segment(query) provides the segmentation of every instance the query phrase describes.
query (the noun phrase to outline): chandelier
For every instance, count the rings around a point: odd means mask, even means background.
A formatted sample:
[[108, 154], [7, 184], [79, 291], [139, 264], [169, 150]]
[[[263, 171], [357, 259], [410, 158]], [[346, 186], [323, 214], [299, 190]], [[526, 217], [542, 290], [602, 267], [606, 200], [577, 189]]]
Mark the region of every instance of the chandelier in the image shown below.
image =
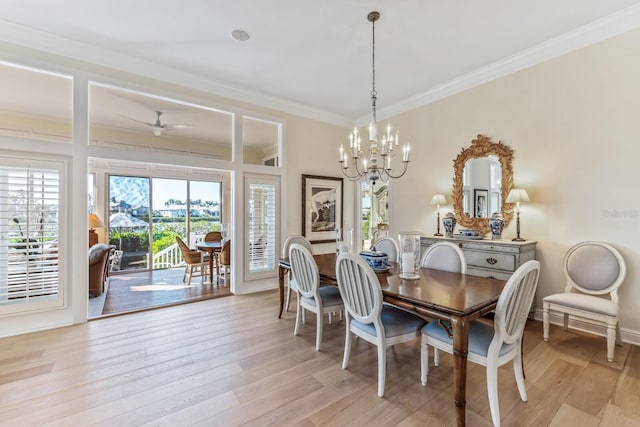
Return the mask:
[[[402, 169], [401, 173], [393, 174], [392, 159], [400, 151], [399, 144], [399, 131], [393, 132], [389, 123], [379, 142], [376, 115], [377, 92], [375, 88], [375, 23], [380, 17], [380, 12], [374, 11], [368, 14], [367, 18], [372, 24], [372, 80], [371, 103], [371, 120], [369, 126], [369, 147], [363, 149], [357, 127], [349, 134], [349, 148], [353, 166], [352, 171], [348, 159], [349, 155], [341, 144], [339, 161], [343, 173], [349, 180], [356, 181], [364, 178], [374, 183], [379, 179], [384, 182], [390, 179], [400, 178], [406, 173], [409, 161], [409, 155], [410, 147], [408, 143], [402, 146]], [[361, 165], [358, 164], [362, 158]]]

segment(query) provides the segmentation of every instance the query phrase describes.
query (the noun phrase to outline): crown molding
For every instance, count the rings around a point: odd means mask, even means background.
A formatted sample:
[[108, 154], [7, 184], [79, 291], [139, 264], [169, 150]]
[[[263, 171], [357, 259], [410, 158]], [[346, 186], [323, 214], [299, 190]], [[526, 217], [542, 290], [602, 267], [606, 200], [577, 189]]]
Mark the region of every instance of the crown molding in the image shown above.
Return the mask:
[[[228, 98], [232, 100], [246, 103], [344, 127], [349, 127], [353, 123], [353, 119], [284, 99], [248, 90], [226, 83], [218, 81], [139, 58], [114, 52], [110, 50], [81, 43], [6, 21], [0, 20], [0, 40], [16, 45], [69, 59], [123, 72], [129, 73], [193, 89]], [[79, 64], [72, 64], [71, 67], [77, 68]]]
[[[640, 5], [636, 5], [596, 21], [498, 61], [423, 92], [410, 97], [400, 102], [378, 109], [377, 113], [378, 119], [386, 119], [429, 104], [524, 69], [568, 53], [577, 50], [640, 27]], [[368, 123], [368, 115], [358, 118], [357, 123]]]
[[[354, 119], [284, 99], [247, 90], [240, 87], [154, 63], [143, 59], [117, 53], [109, 50], [70, 40], [9, 22], [0, 20], [0, 40], [74, 60], [134, 74], [198, 90], [237, 101], [255, 105], [347, 128], [351, 127]], [[640, 5], [636, 5], [591, 23], [533, 47], [456, 78], [396, 103], [378, 109], [377, 113], [378, 119], [386, 119], [426, 105], [576, 50], [599, 42], [639, 27], [640, 23]], [[369, 119], [367, 115], [357, 119], [356, 124], [367, 124]]]

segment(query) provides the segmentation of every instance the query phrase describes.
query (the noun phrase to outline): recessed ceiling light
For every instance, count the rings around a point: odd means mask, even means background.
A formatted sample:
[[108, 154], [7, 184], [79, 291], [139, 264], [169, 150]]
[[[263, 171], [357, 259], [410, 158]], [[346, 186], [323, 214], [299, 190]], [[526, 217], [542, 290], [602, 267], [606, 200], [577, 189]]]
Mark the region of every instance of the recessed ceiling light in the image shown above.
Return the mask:
[[247, 31], [240, 29], [236, 29], [231, 32], [232, 37], [237, 40], [240, 41], [247, 41], [250, 37], [249, 33]]

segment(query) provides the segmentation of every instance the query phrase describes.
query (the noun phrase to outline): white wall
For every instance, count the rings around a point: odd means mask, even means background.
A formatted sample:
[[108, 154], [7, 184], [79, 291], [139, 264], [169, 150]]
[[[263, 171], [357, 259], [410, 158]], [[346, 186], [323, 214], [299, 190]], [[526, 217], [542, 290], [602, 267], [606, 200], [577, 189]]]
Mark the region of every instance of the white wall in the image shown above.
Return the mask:
[[[640, 199], [637, 188], [640, 181], [640, 169], [637, 165], [640, 154], [640, 30], [634, 30], [603, 42], [568, 54], [390, 119], [414, 145], [410, 170], [403, 180], [403, 185], [393, 185], [393, 222], [429, 234], [435, 232], [435, 208], [429, 205], [431, 194], [451, 192], [454, 158], [478, 134], [489, 136], [496, 142], [500, 140], [514, 149], [514, 185], [527, 189], [532, 202], [521, 206], [521, 237], [538, 241], [537, 257], [543, 265], [536, 301], [539, 308], [543, 296], [563, 290], [562, 259], [567, 249], [575, 243], [586, 240], [608, 241], [620, 250], [627, 263], [627, 279], [620, 290], [621, 326], [630, 335], [640, 336], [640, 218]], [[515, 236], [515, 220], [504, 232], [505, 238]], [[451, 206], [444, 206], [443, 211], [453, 210]]]
[[[69, 230], [70, 240], [68, 280], [64, 284], [66, 293], [65, 306], [55, 310], [4, 317], [0, 322], [0, 337], [8, 336], [84, 322], [87, 318], [88, 281], [87, 250], [86, 177], [88, 158], [110, 158], [117, 161], [128, 160], [168, 165], [225, 170], [236, 185], [235, 193], [226, 194], [234, 206], [231, 215], [235, 216], [234, 240], [244, 242], [243, 220], [242, 175], [246, 173], [270, 174], [283, 179], [282, 194], [284, 219], [282, 236], [301, 232], [301, 174], [340, 176], [337, 160], [337, 148], [340, 140], [348, 134], [348, 129], [224, 98], [207, 93], [100, 68], [94, 71], [90, 66], [0, 42], [0, 59], [45, 70], [60, 72], [74, 77], [74, 144], [55, 144], [47, 142], [25, 140], [0, 136], [0, 150], [16, 150], [26, 153], [49, 153], [68, 156], [69, 162], [70, 197], [66, 206], [74, 228]], [[283, 157], [286, 167], [281, 169], [243, 163], [241, 147], [237, 147], [238, 157], [234, 162], [173, 154], [126, 151], [105, 147], [87, 146], [88, 124], [88, 96], [87, 89], [89, 80], [128, 88], [207, 106], [235, 112], [238, 116], [245, 115], [271, 121], [284, 123], [284, 136], [285, 146]], [[239, 294], [277, 287], [277, 277], [262, 281], [242, 282], [243, 247], [237, 244], [234, 248], [233, 268], [232, 291]], [[236, 130], [241, 136], [241, 122], [237, 121]], [[335, 244], [325, 245], [325, 250], [334, 250]], [[335, 148], [326, 141], [336, 141]], [[345, 209], [345, 216], [350, 216], [350, 211]], [[78, 234], [78, 228], [86, 231]]]
[[[390, 185], [391, 231], [419, 230], [426, 234], [435, 233], [435, 208], [428, 203], [434, 193], [451, 193], [454, 157], [480, 132], [515, 149], [514, 173], [515, 185], [527, 189], [533, 202], [522, 206], [522, 237], [539, 241], [537, 255], [543, 267], [537, 299], [538, 307], [543, 296], [564, 289], [560, 263], [565, 252], [571, 245], [584, 240], [604, 240], [616, 245], [627, 261], [628, 276], [620, 291], [622, 328], [630, 335], [640, 336], [640, 312], [639, 249], [640, 199], [636, 196], [640, 173], [637, 167], [640, 100], [640, 29], [563, 56], [390, 119], [412, 144], [412, 161], [406, 176]], [[301, 174], [341, 176], [337, 161], [337, 147], [346, 141], [348, 130], [335, 126], [168, 85], [139, 78], [133, 78], [134, 85], [155, 86], [165, 94], [183, 94], [193, 100], [198, 99], [262, 113], [285, 123], [284, 171], [279, 172], [283, 179], [283, 236], [301, 232]], [[357, 204], [354, 183], [344, 180], [345, 228], [354, 227], [354, 208]], [[74, 267], [73, 286], [81, 300], [86, 293], [86, 266]], [[86, 214], [78, 191], [75, 205], [69, 207], [86, 221]], [[316, 245], [316, 252], [334, 251], [334, 244]], [[504, 233], [507, 238], [516, 234], [514, 220]], [[13, 56], [19, 59], [32, 54], [17, 48]], [[86, 161], [81, 149], [74, 162]], [[129, 76], [113, 73], [113, 78], [126, 80]], [[443, 215], [452, 207], [443, 206]], [[76, 313], [75, 322], [83, 321]]]

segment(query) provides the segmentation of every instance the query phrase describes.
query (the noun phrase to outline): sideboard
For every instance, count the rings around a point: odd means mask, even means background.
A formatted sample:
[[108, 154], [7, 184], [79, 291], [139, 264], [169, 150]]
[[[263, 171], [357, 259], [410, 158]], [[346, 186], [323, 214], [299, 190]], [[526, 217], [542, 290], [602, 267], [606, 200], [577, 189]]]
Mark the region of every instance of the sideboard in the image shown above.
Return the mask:
[[536, 241], [517, 242], [509, 240], [498, 240], [486, 239], [476, 240], [457, 238], [423, 236], [420, 238], [421, 254], [434, 243], [442, 241], [452, 242], [461, 248], [465, 256], [467, 264], [467, 274], [484, 277], [492, 277], [507, 281], [514, 271], [524, 263], [536, 259]]

